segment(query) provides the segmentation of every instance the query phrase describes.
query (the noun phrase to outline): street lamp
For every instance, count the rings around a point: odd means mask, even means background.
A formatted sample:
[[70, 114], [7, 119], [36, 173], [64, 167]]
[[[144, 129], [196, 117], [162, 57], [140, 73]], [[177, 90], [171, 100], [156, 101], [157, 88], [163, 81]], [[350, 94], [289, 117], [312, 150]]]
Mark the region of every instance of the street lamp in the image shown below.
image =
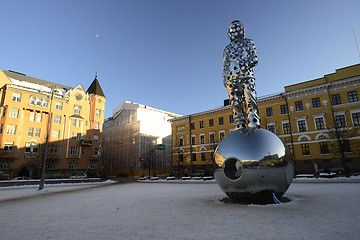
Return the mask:
[[54, 93], [54, 89], [56, 85], [55, 85], [51, 88], [51, 92], [50, 105], [49, 114], [47, 126], [46, 140], [45, 144], [44, 155], [42, 162], [41, 180], [40, 181], [39, 190], [41, 190], [44, 188], [45, 178], [45, 172], [46, 164], [47, 152], [49, 136], [50, 125], [51, 121], [52, 105], [53, 97]]

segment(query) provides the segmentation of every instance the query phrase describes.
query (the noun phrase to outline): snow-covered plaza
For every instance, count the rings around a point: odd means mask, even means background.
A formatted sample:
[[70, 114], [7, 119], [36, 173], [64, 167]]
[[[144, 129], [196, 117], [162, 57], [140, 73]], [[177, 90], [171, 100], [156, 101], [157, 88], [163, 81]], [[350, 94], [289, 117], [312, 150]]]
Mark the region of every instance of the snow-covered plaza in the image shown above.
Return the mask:
[[360, 184], [358, 180], [351, 183], [340, 182], [336, 183], [320, 182], [299, 182], [295, 181], [285, 194], [292, 202], [276, 205], [247, 205], [223, 203], [222, 199], [226, 197], [216, 183], [189, 183], [185, 184], [167, 183], [136, 183], [92, 185], [86, 186], [48, 187], [48, 192], [37, 192], [35, 188], [11, 189], [0, 189], [1, 239], [157, 239], [314, 239], [360, 239]]

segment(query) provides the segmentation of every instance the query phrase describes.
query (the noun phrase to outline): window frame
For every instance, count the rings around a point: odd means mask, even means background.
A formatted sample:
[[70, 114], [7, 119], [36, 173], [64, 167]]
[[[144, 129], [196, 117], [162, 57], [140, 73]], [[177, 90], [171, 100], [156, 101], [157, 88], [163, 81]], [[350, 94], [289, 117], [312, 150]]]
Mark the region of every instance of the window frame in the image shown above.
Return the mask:
[[347, 94], [349, 103], [352, 102], [356, 102], [360, 100], [358, 100], [357, 91], [353, 90], [355, 91], [347, 92]]
[[12, 97], [12, 101], [15, 102], [21, 102], [21, 100], [22, 94], [20, 93], [13, 92]]
[[282, 105], [280, 105], [280, 111], [282, 115], [287, 114], [288, 114], [289, 110], [288, 112], [288, 105], [286, 104]]
[[342, 104], [341, 99], [341, 98], [340, 94], [333, 94], [335, 95], [331, 95], [332, 105], [338, 105]]
[[312, 105], [314, 109], [317, 108], [321, 108], [321, 104], [320, 97], [315, 97], [317, 98], [312, 98]]
[[273, 116], [273, 112], [272, 107], [268, 107], [270, 108], [266, 108], [266, 117], [272, 117]]

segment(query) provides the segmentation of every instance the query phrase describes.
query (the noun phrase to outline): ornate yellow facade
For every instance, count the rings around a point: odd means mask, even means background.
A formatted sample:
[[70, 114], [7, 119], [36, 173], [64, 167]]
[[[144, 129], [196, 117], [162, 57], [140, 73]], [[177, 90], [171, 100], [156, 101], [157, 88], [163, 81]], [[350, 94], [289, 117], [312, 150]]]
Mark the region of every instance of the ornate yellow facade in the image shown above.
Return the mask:
[[[101, 131], [104, 118], [105, 103], [106, 99], [96, 77], [87, 91], [84, 90], [81, 84], [74, 88], [27, 76], [23, 74], [11, 71], [4, 71], [0, 70], [0, 174], [12, 177], [20, 176], [39, 177], [42, 161], [45, 155], [47, 160], [46, 171], [46, 176], [68, 176], [80, 171], [93, 175], [98, 174], [101, 163]], [[48, 151], [44, 154], [47, 131], [49, 131]], [[50, 111], [51, 113], [50, 120], [48, 125]]]
[[[359, 99], [360, 89], [360, 64], [338, 69], [334, 73], [326, 75], [321, 78], [292, 85], [285, 87], [284, 93], [258, 98], [258, 105], [261, 121], [261, 126], [277, 134], [293, 153], [297, 173], [314, 173], [318, 169], [333, 166], [343, 167], [345, 171], [355, 172], [360, 170], [360, 103]], [[213, 152], [221, 139], [235, 129], [231, 122], [231, 112], [229, 106], [182, 117], [172, 120], [173, 154], [173, 170], [182, 174], [190, 174], [199, 169], [211, 172]]]

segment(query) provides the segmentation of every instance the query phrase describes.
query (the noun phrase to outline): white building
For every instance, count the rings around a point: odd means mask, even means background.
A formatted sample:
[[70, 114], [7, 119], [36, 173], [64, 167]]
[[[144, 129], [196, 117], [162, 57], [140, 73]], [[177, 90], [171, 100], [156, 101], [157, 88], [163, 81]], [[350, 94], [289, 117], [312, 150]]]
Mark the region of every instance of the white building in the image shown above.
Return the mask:
[[[104, 121], [103, 130], [103, 164], [105, 173], [113, 176], [121, 173], [125, 173], [129, 175], [133, 175], [140, 176], [149, 174], [149, 164], [151, 167], [151, 175], [165, 173], [170, 173], [172, 164], [171, 124], [168, 120], [180, 115], [149, 107], [141, 104], [125, 101], [113, 111], [113, 116]], [[164, 151], [159, 149], [164, 146]]]

